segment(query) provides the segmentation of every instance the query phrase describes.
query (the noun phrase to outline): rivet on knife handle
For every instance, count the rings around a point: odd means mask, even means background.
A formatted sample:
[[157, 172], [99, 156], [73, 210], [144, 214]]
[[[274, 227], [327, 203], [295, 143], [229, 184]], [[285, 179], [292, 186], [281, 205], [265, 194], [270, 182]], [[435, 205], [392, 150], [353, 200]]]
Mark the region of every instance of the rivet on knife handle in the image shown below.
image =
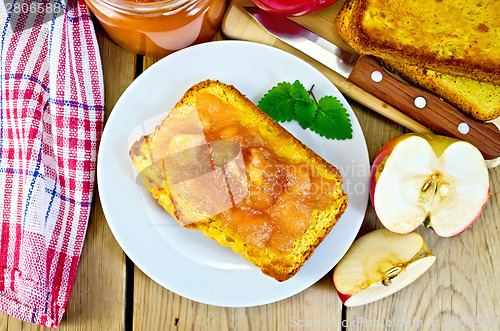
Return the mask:
[[500, 157], [500, 132], [496, 126], [490, 123], [484, 123], [470, 118], [448, 103], [431, 93], [398, 80], [386, 72], [372, 56], [361, 56], [355, 65], [348, 79], [368, 92], [399, 109], [404, 113], [438, 133], [454, 137], [469, 142], [478, 148], [486, 159], [492, 159]]

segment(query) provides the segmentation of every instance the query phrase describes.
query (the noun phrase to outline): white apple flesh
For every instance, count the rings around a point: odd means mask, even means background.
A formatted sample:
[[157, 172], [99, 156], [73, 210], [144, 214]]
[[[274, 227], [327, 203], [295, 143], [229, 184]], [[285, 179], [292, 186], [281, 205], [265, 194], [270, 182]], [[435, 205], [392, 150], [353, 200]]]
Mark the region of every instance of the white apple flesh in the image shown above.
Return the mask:
[[333, 280], [340, 298], [346, 306], [358, 306], [378, 300], [390, 295], [409, 285], [422, 275], [435, 261], [436, 257], [432, 254], [419, 234], [414, 232], [402, 235], [391, 232], [385, 229], [380, 229], [371, 232], [357, 239], [334, 269]]
[[490, 194], [488, 172], [485, 160], [477, 148], [466, 142], [444, 136], [430, 135], [407, 134], [391, 140], [382, 148], [375, 160], [372, 168], [371, 189], [371, 198], [376, 214], [384, 226], [391, 231], [402, 234], [411, 232], [421, 224], [432, 227], [439, 236], [450, 237], [462, 233], [478, 218], [485, 206]]

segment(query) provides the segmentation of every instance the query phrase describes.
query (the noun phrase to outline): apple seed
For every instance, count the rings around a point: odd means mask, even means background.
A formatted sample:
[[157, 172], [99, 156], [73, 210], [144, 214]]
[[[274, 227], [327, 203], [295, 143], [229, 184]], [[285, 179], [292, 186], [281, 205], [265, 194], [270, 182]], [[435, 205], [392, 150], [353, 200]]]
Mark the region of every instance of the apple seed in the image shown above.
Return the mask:
[[423, 187], [422, 188], [422, 193], [425, 193], [430, 187], [433, 181], [434, 180], [430, 179], [429, 180], [425, 182]]
[[385, 286], [389, 286], [391, 283], [392, 279], [396, 277], [402, 270], [402, 267], [398, 266], [392, 268], [386, 272], [383, 281], [382, 279], [382, 284]]

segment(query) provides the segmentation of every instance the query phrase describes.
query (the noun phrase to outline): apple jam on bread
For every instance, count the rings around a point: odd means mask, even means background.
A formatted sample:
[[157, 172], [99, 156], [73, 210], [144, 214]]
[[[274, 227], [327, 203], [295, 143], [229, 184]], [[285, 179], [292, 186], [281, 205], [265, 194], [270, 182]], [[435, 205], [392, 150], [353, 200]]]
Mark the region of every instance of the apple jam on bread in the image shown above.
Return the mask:
[[347, 197], [342, 188], [342, 179], [338, 170], [300, 142], [263, 112], [235, 88], [217, 81], [208, 80], [199, 83], [189, 89], [171, 112], [152, 133], [141, 138], [132, 145], [129, 152], [132, 163], [137, 167], [147, 188], [164, 208], [184, 227], [199, 230], [222, 245], [229, 247], [261, 269], [263, 273], [281, 282], [294, 276], [337, 222], [347, 207]]

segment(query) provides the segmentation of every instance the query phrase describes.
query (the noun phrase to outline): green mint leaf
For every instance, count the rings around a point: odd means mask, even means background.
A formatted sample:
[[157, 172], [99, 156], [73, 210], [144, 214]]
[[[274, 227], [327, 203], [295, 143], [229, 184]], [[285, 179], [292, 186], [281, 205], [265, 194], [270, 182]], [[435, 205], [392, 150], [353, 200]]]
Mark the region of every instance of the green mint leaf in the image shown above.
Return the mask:
[[261, 109], [277, 122], [287, 122], [296, 119], [303, 129], [308, 128], [326, 138], [343, 140], [352, 138], [352, 128], [348, 113], [337, 98], [330, 96], [326, 96], [322, 98], [317, 103], [312, 92], [312, 87], [310, 92], [297, 80], [293, 84], [286, 82], [282, 82], [270, 89], [258, 103], [258, 107]]
[[325, 96], [319, 100], [315, 119], [310, 128], [313, 131], [327, 138], [343, 140], [352, 138], [352, 129], [350, 120], [346, 109], [345, 109], [337, 98], [330, 96]]
[[295, 118], [301, 126], [304, 129], [308, 128], [314, 120], [316, 112], [316, 107], [314, 102], [305, 87], [297, 80], [291, 85], [291, 95], [295, 100], [294, 110]]
[[310, 102], [312, 101], [310, 96], [308, 92], [304, 86], [297, 80], [291, 85], [291, 89], [290, 94], [293, 99], [298, 100], [305, 102]]
[[316, 112], [317, 110], [314, 101], [310, 100], [310, 102], [300, 101], [295, 101], [295, 118], [303, 129], [309, 128], [313, 122], [315, 118]]
[[258, 102], [258, 107], [267, 114], [274, 120], [278, 122], [288, 122], [294, 119], [295, 101], [291, 95], [292, 84], [285, 82], [281, 82], [283, 83], [279, 83], [265, 94], [263, 98]]

